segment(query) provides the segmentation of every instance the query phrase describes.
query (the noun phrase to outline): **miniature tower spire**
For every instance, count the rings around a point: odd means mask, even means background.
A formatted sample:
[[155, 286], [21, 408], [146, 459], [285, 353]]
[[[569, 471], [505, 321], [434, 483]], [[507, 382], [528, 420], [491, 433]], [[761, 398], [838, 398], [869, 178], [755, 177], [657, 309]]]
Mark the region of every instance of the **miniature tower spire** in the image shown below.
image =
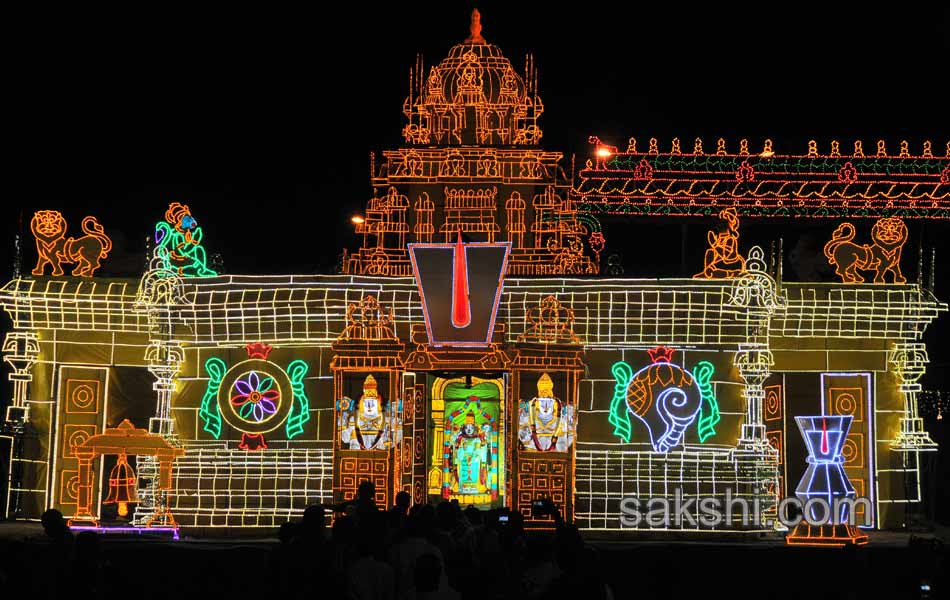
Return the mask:
[[482, 37], [481, 32], [480, 12], [476, 9], [474, 9], [471, 15], [470, 30], [470, 36], [465, 41], [465, 43], [474, 44], [484, 44], [488, 42]]

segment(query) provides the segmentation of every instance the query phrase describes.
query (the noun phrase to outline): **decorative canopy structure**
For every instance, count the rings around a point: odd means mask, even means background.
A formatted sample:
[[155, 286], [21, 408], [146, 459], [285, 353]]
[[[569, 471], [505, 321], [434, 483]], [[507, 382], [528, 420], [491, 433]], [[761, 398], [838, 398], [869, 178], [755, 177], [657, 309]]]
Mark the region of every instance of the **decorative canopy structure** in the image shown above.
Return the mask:
[[725, 140], [719, 138], [716, 151], [706, 152], [701, 139], [696, 139], [692, 150], [683, 150], [677, 137], [668, 151], [660, 151], [657, 139], [650, 139], [647, 150], [638, 149], [636, 139], [631, 138], [625, 151], [620, 151], [593, 138], [596, 159], [580, 171], [575, 190], [580, 210], [595, 214], [658, 216], [713, 216], [724, 208], [733, 207], [742, 215], [760, 217], [877, 218], [888, 217], [950, 219], [950, 141], [944, 153], [935, 153], [931, 142], [924, 142], [920, 155], [912, 155], [907, 141], [901, 142], [899, 153], [889, 152], [884, 141], [878, 141], [876, 150], [865, 152], [861, 141], [856, 141], [851, 152], [842, 151], [839, 142], [833, 142], [828, 154], [821, 154], [815, 142], [810, 142], [807, 154], [776, 154], [770, 140], [766, 140], [760, 152], [750, 151], [748, 140], [741, 140], [738, 152], [727, 150]]
[[[158, 476], [155, 482], [156, 489], [165, 491], [172, 490], [172, 465], [175, 459], [185, 455], [185, 449], [171, 444], [163, 437], [135, 427], [128, 419], [124, 419], [116, 428], [108, 428], [101, 434], [91, 436], [74, 449], [74, 453], [79, 463], [77, 503], [76, 514], [69, 520], [70, 524], [99, 526], [99, 521], [93, 514], [93, 460], [102, 455], [133, 456], [151, 456], [159, 463]], [[165, 526], [176, 526], [174, 518], [165, 505], [155, 506], [155, 512], [145, 525], [150, 527], [154, 524]]]

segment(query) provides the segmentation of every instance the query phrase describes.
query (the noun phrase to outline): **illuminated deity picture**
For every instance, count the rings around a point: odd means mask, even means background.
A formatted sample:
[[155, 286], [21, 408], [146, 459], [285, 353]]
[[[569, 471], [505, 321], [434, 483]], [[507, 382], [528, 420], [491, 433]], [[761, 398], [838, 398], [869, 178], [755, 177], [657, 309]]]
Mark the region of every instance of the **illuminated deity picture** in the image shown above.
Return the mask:
[[438, 474], [437, 489], [429, 489], [447, 499], [457, 499], [464, 504], [488, 505], [499, 498], [499, 477], [503, 470], [500, 460], [503, 445], [500, 439], [499, 423], [500, 409], [498, 383], [491, 380], [484, 380], [468, 386], [456, 382], [448, 383], [442, 391], [445, 409], [441, 431], [441, 443], [434, 448], [441, 460], [441, 470]]
[[565, 452], [573, 445], [575, 418], [573, 406], [564, 403], [553, 394], [554, 384], [549, 375], [545, 373], [539, 377], [537, 384], [538, 395], [527, 402], [523, 402], [519, 412], [519, 427], [518, 436], [522, 449], [533, 452]]
[[401, 427], [397, 417], [388, 410], [393, 403], [386, 404], [378, 392], [376, 379], [370, 375], [364, 380], [362, 394], [356, 403], [345, 397], [339, 402], [339, 415], [338, 428], [341, 447], [353, 450], [388, 450], [398, 445], [402, 438]]

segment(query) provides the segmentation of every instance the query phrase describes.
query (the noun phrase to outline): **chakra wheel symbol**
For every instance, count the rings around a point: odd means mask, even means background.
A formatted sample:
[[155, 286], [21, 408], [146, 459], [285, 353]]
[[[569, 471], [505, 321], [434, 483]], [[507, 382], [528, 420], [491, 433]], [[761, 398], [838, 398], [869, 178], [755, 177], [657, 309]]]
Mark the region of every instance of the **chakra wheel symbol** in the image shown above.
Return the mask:
[[218, 394], [218, 407], [223, 420], [242, 433], [253, 434], [262, 434], [272, 431], [285, 422], [293, 406], [293, 395], [291, 382], [286, 372], [277, 365], [267, 360], [255, 358], [238, 363], [225, 373]]
[[280, 391], [275, 388], [274, 378], [264, 373], [252, 370], [245, 375], [239, 376], [232, 387], [230, 402], [235, 407], [240, 418], [253, 423], [262, 423], [275, 415], [282, 399]]

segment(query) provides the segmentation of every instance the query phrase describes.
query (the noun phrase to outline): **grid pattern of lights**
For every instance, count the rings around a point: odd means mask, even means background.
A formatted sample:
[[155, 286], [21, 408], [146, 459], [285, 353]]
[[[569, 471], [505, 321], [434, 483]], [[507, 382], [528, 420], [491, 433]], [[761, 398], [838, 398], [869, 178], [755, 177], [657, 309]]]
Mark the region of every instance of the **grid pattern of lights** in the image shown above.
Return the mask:
[[[758, 497], [764, 515], [774, 501], [774, 495], [766, 492], [755, 493], [762, 485], [752, 464], [747, 464], [729, 448], [687, 446], [675, 453], [659, 454], [652, 451], [648, 444], [639, 444], [643, 449], [627, 450], [603, 448], [603, 444], [580, 443], [576, 455], [575, 482], [575, 522], [581, 530], [616, 531], [627, 530], [619, 520], [621, 514], [620, 503], [625, 497], [650, 498], [668, 498], [672, 507], [675, 488], [680, 488], [684, 500], [709, 496], [724, 498], [727, 489], [731, 491], [732, 497], [746, 499], [751, 504]], [[747, 531], [751, 529], [741, 527], [737, 518], [732, 528]], [[700, 515], [696, 501], [692, 513], [697, 520]], [[639, 527], [653, 529], [645, 523]], [[623, 445], [627, 448], [638, 445]]]
[[[248, 452], [237, 449], [228, 449], [224, 443], [205, 443], [189, 440], [186, 454], [175, 462], [173, 487], [174, 493], [170, 498], [170, 509], [181, 527], [205, 527], [239, 526], [244, 527], [276, 527], [289, 519], [299, 519], [308, 505], [332, 502], [332, 448], [271, 449], [261, 452]], [[143, 501], [136, 508], [136, 522], [150, 514], [150, 487], [140, 485], [139, 494]], [[140, 481], [157, 477], [156, 462], [140, 459], [137, 468]]]
[[[530, 278], [506, 278], [498, 319], [508, 324], [507, 335], [511, 342], [524, 333], [527, 311], [535, 309], [543, 298], [555, 293], [560, 302], [574, 311], [574, 330], [587, 347], [603, 347], [671, 345], [733, 345], [747, 340], [750, 327], [758, 327], [762, 316], [736, 310], [731, 303], [733, 280], [538, 279]], [[206, 345], [243, 344], [260, 341], [330, 345], [344, 328], [348, 305], [372, 294], [392, 308], [397, 336], [408, 339], [410, 324], [424, 320], [414, 279], [328, 276], [230, 276], [185, 286], [187, 304], [158, 310], [169, 311], [164, 319], [177, 326], [176, 338], [185, 343]], [[948, 307], [916, 284], [862, 286], [826, 283], [783, 283], [781, 290], [788, 304], [776, 310], [769, 321], [770, 335], [786, 337], [828, 337], [918, 340], [924, 328]], [[134, 311], [134, 286], [128, 283], [80, 282], [20, 279], [9, 282], [0, 292], [0, 302], [12, 317], [15, 328], [148, 333], [149, 327], [144, 314]]]

